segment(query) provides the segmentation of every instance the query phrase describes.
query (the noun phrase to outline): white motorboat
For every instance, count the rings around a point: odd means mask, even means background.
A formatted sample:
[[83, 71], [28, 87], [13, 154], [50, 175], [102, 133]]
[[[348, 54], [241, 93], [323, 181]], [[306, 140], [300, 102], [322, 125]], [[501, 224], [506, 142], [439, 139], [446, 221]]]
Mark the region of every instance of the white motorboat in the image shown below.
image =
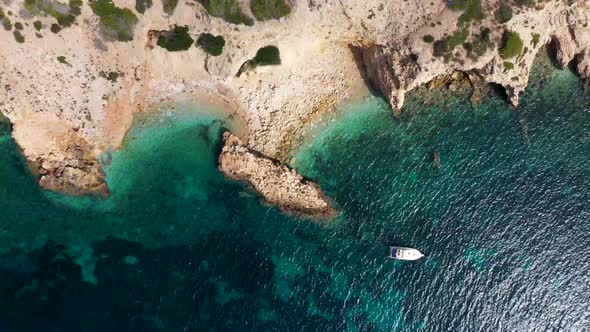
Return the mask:
[[390, 246], [390, 254], [389, 258], [400, 260], [405, 260], [412, 261], [417, 260], [425, 256], [419, 251], [419, 250], [411, 248], [394, 246]]

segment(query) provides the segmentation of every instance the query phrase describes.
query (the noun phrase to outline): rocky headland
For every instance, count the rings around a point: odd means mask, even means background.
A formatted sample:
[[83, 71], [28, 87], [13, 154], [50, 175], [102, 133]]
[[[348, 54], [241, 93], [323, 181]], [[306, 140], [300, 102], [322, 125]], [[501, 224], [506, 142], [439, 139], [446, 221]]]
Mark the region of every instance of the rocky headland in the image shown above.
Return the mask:
[[[287, 164], [290, 150], [300, 141], [305, 128], [319, 119], [319, 115], [356, 96], [368, 93], [368, 86], [378, 89], [387, 97], [396, 113], [402, 109], [405, 93], [436, 78], [460, 71], [474, 82], [504, 87], [510, 103], [517, 106], [519, 95], [526, 87], [534, 58], [541, 49], [548, 48], [559, 66], [574, 64], [582, 80], [590, 80], [590, 2], [585, 0], [487, 0], [423, 1], [347, 0], [281, 1], [241, 0], [234, 2], [215, 1], [71, 0], [67, 3], [54, 0], [17, 0], [0, 3], [0, 112], [12, 122], [13, 136], [43, 187], [73, 193], [108, 193], [99, 159], [102, 152], [118, 149], [136, 113], [193, 100], [205, 100], [233, 113], [232, 118], [243, 130], [241, 143], [235, 138], [227, 138], [221, 166], [225, 173], [252, 184], [268, 202], [289, 210], [295, 206], [305, 212], [308, 195], [321, 198], [321, 191], [311, 193], [307, 184], [295, 194], [288, 194], [298, 174], [276, 162]], [[269, 185], [251, 170], [257, 162], [276, 180]], [[311, 207], [314, 216], [321, 208]]]
[[227, 131], [223, 136], [223, 147], [219, 159], [219, 168], [223, 174], [230, 178], [248, 183], [263, 197], [265, 202], [278, 207], [283, 211], [308, 217], [325, 218], [333, 217], [336, 213], [324, 194], [318, 186], [312, 182], [306, 180], [294, 170], [281, 163], [244, 146], [239, 138]]

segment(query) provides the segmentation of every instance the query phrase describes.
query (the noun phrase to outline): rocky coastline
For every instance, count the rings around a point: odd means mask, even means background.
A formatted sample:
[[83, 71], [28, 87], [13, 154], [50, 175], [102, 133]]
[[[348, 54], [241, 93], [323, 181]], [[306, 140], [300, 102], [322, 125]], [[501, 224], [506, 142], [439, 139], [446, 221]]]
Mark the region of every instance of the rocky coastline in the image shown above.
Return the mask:
[[276, 206], [283, 211], [305, 217], [324, 219], [330, 219], [336, 215], [336, 211], [322, 191], [316, 184], [305, 179], [294, 170], [277, 161], [247, 147], [241, 142], [239, 138], [229, 132], [224, 132], [223, 137], [223, 147], [219, 157], [219, 169], [223, 174], [232, 179], [244, 182], [252, 186], [263, 198], [266, 203]]
[[[0, 111], [12, 124], [14, 138], [44, 188], [74, 193], [107, 195], [108, 191], [98, 158], [102, 152], [119, 148], [137, 113], [181, 101], [204, 100], [234, 111], [246, 134], [237, 146], [257, 152], [270, 159], [250, 159], [264, 164], [271, 160], [287, 165], [290, 152], [301, 139], [305, 128], [320, 120], [321, 115], [334, 109], [354, 96], [369, 92], [369, 86], [378, 90], [386, 96], [395, 112], [400, 112], [407, 92], [431, 81], [461, 73], [470, 81], [503, 87], [510, 103], [517, 106], [520, 93], [526, 88], [533, 61], [540, 50], [549, 47], [557, 64], [565, 67], [573, 62], [582, 80], [590, 80], [590, 3], [586, 1], [517, 1], [481, 0], [450, 2], [443, 0], [423, 1], [287, 1], [290, 10], [280, 17], [265, 17], [253, 12], [249, 0], [238, 0], [241, 18], [212, 15], [202, 3], [178, 2], [173, 9], [154, 1], [149, 8], [138, 7], [134, 0], [96, 0], [47, 8], [54, 3], [17, 0], [0, 4], [0, 16], [4, 29], [0, 29]], [[99, 8], [107, 8], [127, 22], [110, 28], [129, 28], [113, 34]], [[281, 206], [281, 198], [261, 193], [269, 203]], [[273, 60], [259, 51], [271, 48], [278, 52]], [[248, 71], [237, 75], [245, 63], [251, 64]], [[273, 186], [273, 190], [288, 191], [287, 187]], [[56, 11], [70, 6], [68, 13]]]

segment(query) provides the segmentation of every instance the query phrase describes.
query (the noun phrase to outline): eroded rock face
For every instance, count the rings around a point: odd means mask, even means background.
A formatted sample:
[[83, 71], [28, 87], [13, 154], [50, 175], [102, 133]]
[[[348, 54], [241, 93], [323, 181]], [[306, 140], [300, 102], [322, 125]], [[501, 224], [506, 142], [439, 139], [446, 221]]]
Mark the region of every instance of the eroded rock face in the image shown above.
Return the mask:
[[[359, 48], [370, 81], [387, 96], [394, 110], [403, 107], [405, 93], [437, 77], [458, 71], [475, 73], [489, 83], [499, 84], [505, 88], [510, 102], [517, 107], [520, 93], [526, 88], [533, 62], [538, 52], [551, 43], [555, 50], [555, 61], [564, 67], [574, 59], [577, 63], [577, 68], [582, 79], [588, 80], [590, 59], [590, 1], [550, 1], [538, 2], [533, 6], [523, 6], [518, 8], [510, 21], [502, 25], [494, 18], [494, 13], [503, 2], [498, 0], [481, 1], [482, 9], [485, 14], [481, 21], [471, 22], [466, 42], [473, 43], [478, 41], [474, 34], [481, 33], [482, 29], [488, 28], [490, 44], [487, 50], [481, 54], [470, 54], [464, 45], [459, 45], [445, 56], [436, 55], [432, 43], [423, 41], [425, 36], [430, 36], [434, 40], [440, 40], [459, 31], [458, 16], [460, 12], [447, 9], [434, 16], [432, 20], [435, 24], [420, 26], [401, 41], [391, 37], [390, 42], [373, 44], [367, 47], [363, 46]], [[516, 32], [523, 41], [522, 52], [517, 56], [503, 59], [499, 51], [502, 44], [502, 34], [506, 31]]]
[[278, 206], [283, 211], [308, 217], [321, 218], [330, 218], [336, 215], [335, 210], [317, 185], [305, 179], [294, 170], [243, 145], [239, 138], [229, 132], [225, 132], [223, 136], [224, 145], [219, 158], [219, 168], [223, 174], [230, 178], [250, 184], [255, 190], [261, 194], [267, 203]]

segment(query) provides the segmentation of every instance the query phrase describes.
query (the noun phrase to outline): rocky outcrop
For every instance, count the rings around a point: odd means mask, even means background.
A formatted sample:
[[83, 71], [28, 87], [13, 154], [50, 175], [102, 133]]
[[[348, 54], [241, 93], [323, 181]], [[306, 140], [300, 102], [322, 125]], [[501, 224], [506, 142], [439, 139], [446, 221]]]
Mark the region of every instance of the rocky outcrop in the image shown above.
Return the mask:
[[[462, 25], [457, 23], [460, 12], [447, 9], [432, 19], [437, 24], [423, 25], [400, 41], [392, 38], [390, 43], [360, 46], [360, 53], [370, 81], [389, 98], [390, 103], [394, 109], [402, 109], [405, 93], [441, 75], [446, 75], [454, 71], [460, 71], [472, 73], [482, 77], [484, 81], [501, 85], [506, 89], [509, 100], [514, 106], [518, 105], [519, 94], [526, 88], [532, 64], [538, 52], [546, 45], [551, 42], [554, 49], [556, 62], [565, 68], [571, 61], [576, 61], [580, 77], [588, 81], [590, 77], [590, 3], [586, 1], [550, 1], [540, 2], [533, 6], [518, 7], [509, 23], [499, 24], [493, 15], [504, 1], [492, 0], [481, 2], [484, 17], [480, 21]], [[460, 26], [466, 27], [467, 34], [462, 45], [457, 45], [452, 51], [443, 56], [435, 54], [432, 41], [426, 42], [423, 37], [428, 36], [434, 40], [442, 40], [460, 31]], [[522, 52], [518, 56], [506, 59], [501, 56], [499, 50], [503, 42], [502, 35], [506, 31], [516, 32], [523, 41]], [[489, 43], [485, 52], [475, 54], [469, 50], [477, 43], [481, 43], [481, 38], [476, 35], [489, 28]]]
[[294, 170], [254, 150], [248, 148], [234, 135], [226, 131], [223, 136], [223, 148], [219, 158], [219, 168], [227, 177], [250, 184], [264, 199], [268, 203], [276, 206], [286, 212], [313, 218], [331, 218], [336, 214], [334, 209], [317, 185], [305, 179]]

